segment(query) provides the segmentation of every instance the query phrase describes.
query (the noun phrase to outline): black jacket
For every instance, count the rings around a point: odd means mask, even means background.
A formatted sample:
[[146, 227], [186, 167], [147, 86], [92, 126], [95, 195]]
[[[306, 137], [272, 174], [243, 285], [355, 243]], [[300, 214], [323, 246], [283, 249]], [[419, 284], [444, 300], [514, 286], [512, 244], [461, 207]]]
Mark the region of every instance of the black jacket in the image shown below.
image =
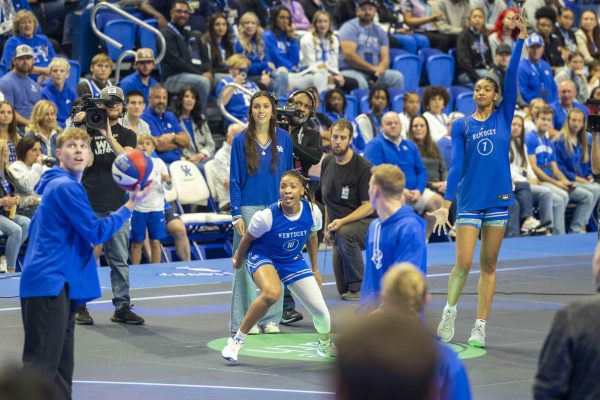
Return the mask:
[[556, 34], [552, 33], [548, 39], [544, 39], [544, 53], [542, 58], [549, 63], [552, 68], [565, 66], [564, 58], [563, 60], [561, 49], [563, 47], [561, 39]]
[[320, 134], [318, 127], [310, 120], [303, 125], [295, 127], [288, 127], [288, 131], [292, 139], [294, 160], [294, 168], [301, 167], [302, 173], [303, 176], [308, 177], [308, 171], [310, 167], [319, 163], [323, 153]]
[[[178, 32], [174, 32], [173, 25], [170, 24], [160, 30], [163, 35], [166, 43], [166, 54], [161, 62], [163, 79], [165, 80], [169, 77], [181, 73], [189, 73], [200, 74], [206, 72], [211, 71], [210, 63], [206, 60], [202, 60], [201, 65], [192, 64], [192, 58], [189, 44], [190, 42], [190, 35], [187, 30], [175, 28]], [[198, 44], [195, 49], [200, 55], [199, 44], [199, 40], [194, 40]]]
[[490, 46], [487, 35], [481, 35], [483, 43], [483, 59], [479, 47], [479, 35], [476, 35], [471, 29], [467, 28], [458, 35], [457, 44], [457, 55], [458, 73], [465, 72], [472, 82], [476, 82], [479, 77], [476, 72], [476, 69], [483, 68], [490, 68], [493, 64]]

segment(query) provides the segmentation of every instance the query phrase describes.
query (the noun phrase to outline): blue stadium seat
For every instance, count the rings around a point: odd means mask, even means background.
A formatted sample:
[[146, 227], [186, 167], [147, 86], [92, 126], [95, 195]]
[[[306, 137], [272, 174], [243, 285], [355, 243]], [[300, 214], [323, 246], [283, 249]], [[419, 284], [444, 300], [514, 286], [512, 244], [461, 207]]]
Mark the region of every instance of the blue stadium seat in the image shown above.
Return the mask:
[[409, 91], [415, 91], [418, 87], [421, 74], [421, 62], [418, 56], [411, 54], [404, 54], [397, 57], [393, 59], [392, 68], [402, 73], [404, 77], [404, 90]]
[[128, 20], [119, 19], [110, 21], [105, 25], [104, 33], [124, 45], [123, 48], [119, 49], [110, 45], [106, 44], [108, 55], [114, 62], [123, 51], [134, 49], [136, 36], [137, 26]]
[[80, 63], [74, 60], [68, 60], [70, 65], [70, 74], [66, 82], [68, 86], [69, 85], [75, 89], [77, 86], [79, 82], [81, 74], [81, 68]]
[[399, 113], [403, 112], [404, 106], [404, 97], [403, 93], [398, 95], [392, 97], [391, 107], [391, 110]]
[[446, 87], [450, 87], [453, 81], [455, 64], [454, 59], [449, 54], [439, 54], [430, 56], [427, 60], [426, 67], [428, 81], [430, 85], [437, 85]]
[[[141, 27], [138, 27], [137, 32], [139, 46], [143, 48], [149, 48], [153, 50], [155, 57], [158, 55], [157, 44], [156, 36], [150, 31]], [[158, 24], [157, 20], [153, 18], [154, 19], [147, 19], [143, 21], [158, 29]]]
[[472, 89], [464, 86], [452, 86], [449, 88], [449, 92], [451, 97], [451, 109], [454, 110], [456, 109], [455, 102], [457, 97], [462, 93], [468, 92], [472, 92]]
[[351, 95], [347, 95], [346, 98], [347, 105], [346, 106], [345, 112], [347, 116], [350, 120], [354, 120], [358, 114], [358, 99], [355, 97]]
[[473, 98], [473, 92], [469, 91], [470, 92], [464, 92], [458, 95], [455, 100], [455, 110], [462, 113], [466, 115], [472, 114], [476, 110], [476, 106], [475, 102]]
[[396, 48], [390, 48], [389, 51], [389, 55], [390, 63], [398, 56], [405, 54], [409, 54], [408, 52], [402, 49]]
[[456, 48], [452, 48], [448, 50], [448, 54], [454, 58], [455, 62], [456, 65], [457, 51], [457, 49]]
[[368, 112], [370, 108], [368, 99], [369, 95], [369, 89], [353, 89], [350, 94], [355, 97], [358, 101], [358, 113], [364, 113]]

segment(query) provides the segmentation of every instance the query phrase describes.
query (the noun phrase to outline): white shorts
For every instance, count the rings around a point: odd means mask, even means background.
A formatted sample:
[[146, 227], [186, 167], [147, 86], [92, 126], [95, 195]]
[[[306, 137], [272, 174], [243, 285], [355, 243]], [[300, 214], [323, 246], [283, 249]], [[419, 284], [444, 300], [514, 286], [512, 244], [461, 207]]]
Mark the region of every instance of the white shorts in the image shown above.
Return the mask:
[[436, 193], [428, 188], [425, 188], [419, 199], [416, 203], [407, 202], [406, 204], [410, 206], [417, 214], [421, 214], [425, 211], [425, 207], [428, 202]]

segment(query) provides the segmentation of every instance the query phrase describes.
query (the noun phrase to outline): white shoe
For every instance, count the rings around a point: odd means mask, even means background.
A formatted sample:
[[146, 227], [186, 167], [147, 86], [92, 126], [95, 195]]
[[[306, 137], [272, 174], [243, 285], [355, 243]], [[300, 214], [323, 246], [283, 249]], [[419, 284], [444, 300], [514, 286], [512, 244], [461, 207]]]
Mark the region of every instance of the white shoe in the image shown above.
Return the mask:
[[223, 358], [229, 361], [233, 362], [237, 362], [239, 353], [242, 348], [244, 343], [234, 339], [235, 338], [229, 338], [226, 345], [223, 349], [221, 353]]
[[322, 345], [320, 340], [318, 343], [317, 354], [321, 357], [326, 358], [337, 357], [338, 355], [337, 347], [335, 345], [332, 340], [329, 340], [329, 341], [323, 344]]
[[455, 320], [457, 315], [457, 311], [451, 309], [446, 306], [443, 311], [442, 318], [438, 326], [437, 330], [437, 334], [441, 341], [446, 342], [450, 342], [454, 336], [455, 330]]
[[257, 335], [261, 333], [260, 330], [260, 328], [256, 325], [255, 325], [249, 330], [248, 335]]
[[268, 334], [276, 334], [280, 333], [280, 329], [279, 325], [275, 323], [270, 321], [265, 324], [262, 330], [263, 330], [263, 333]]
[[486, 337], [485, 329], [485, 325], [480, 323], [475, 323], [475, 325], [471, 332], [471, 335], [467, 343], [471, 346], [483, 348], [485, 347], [485, 335]]
[[4, 256], [0, 256], [0, 273], [6, 273], [8, 272], [7, 261], [5, 256], [3, 255]]

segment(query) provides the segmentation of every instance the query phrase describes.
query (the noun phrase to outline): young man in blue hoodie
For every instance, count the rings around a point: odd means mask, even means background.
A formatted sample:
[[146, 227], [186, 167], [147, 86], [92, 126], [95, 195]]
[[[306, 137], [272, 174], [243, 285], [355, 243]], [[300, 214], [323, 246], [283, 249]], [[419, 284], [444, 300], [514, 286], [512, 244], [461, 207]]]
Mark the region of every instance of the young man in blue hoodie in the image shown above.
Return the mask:
[[425, 275], [426, 271], [426, 256], [425, 223], [404, 201], [403, 194], [405, 187], [405, 176], [398, 166], [390, 164], [382, 164], [372, 168], [372, 174], [369, 184], [369, 197], [371, 205], [377, 212], [379, 217], [370, 224], [366, 241], [366, 260], [361, 292], [361, 306], [368, 309], [376, 308], [379, 304], [382, 277], [393, 264], [407, 262], [417, 266]]
[[148, 190], [133, 193], [128, 201], [115, 212], [104, 218], [97, 218], [88, 200], [85, 189], [81, 183], [81, 178], [90, 158], [90, 136], [83, 130], [71, 127], [58, 137], [56, 154], [60, 163], [42, 176], [37, 191], [43, 197], [30, 228], [30, 238], [20, 282], [20, 293], [22, 314], [25, 336], [23, 355], [24, 368], [35, 368], [54, 380], [64, 399], [71, 399], [74, 355], [74, 330], [76, 306], [101, 296], [100, 288], [93, 251], [93, 245], [105, 242], [129, 219], [136, 204], [144, 197]]
[[50, 81], [43, 86], [41, 93], [42, 99], [46, 99], [51, 101], [57, 106], [57, 121], [60, 127], [64, 129], [66, 120], [70, 117], [74, 101], [77, 99], [77, 94], [74, 88], [69, 85], [66, 81], [70, 74], [70, 65], [67, 59], [60, 57], [54, 57], [48, 66], [50, 73]]

